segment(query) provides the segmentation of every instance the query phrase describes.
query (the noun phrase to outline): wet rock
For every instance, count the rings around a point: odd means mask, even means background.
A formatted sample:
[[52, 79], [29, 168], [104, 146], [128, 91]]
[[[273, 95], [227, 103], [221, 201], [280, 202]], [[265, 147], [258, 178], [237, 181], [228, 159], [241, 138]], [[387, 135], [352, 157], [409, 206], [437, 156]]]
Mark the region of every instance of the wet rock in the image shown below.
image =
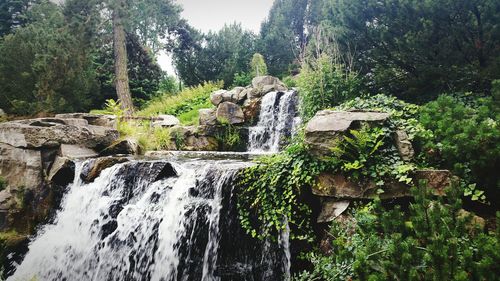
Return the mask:
[[121, 155], [119, 154], [132, 155], [136, 155], [140, 154], [140, 148], [138, 142], [134, 139], [128, 138], [119, 141], [113, 144], [102, 151], [100, 152], [100, 156]]
[[245, 120], [250, 124], [254, 124], [258, 122], [259, 114], [260, 114], [261, 104], [262, 99], [260, 98], [256, 98], [252, 99], [245, 100], [245, 104], [242, 108]]
[[102, 126], [106, 127], [115, 128], [116, 126], [117, 117], [114, 115], [95, 114], [85, 113], [68, 113], [66, 114], [58, 114], [54, 117], [56, 118], [63, 119], [83, 119], [87, 121], [89, 125]]
[[57, 157], [52, 165], [48, 178], [49, 182], [56, 184], [60, 186], [66, 186], [74, 180], [75, 172], [75, 163], [68, 158], [64, 157]]
[[312, 153], [317, 156], [324, 156], [330, 154], [331, 150], [340, 140], [342, 135], [350, 129], [356, 129], [362, 124], [378, 125], [384, 122], [391, 116], [387, 113], [373, 112], [352, 112], [338, 111], [324, 110], [317, 113], [308, 123], [305, 130], [305, 142], [310, 145]]
[[350, 201], [342, 200], [340, 201], [336, 199], [330, 198], [326, 198], [322, 200], [321, 206], [322, 208], [317, 220], [318, 223], [323, 223], [330, 222], [334, 220], [339, 216], [347, 209], [350, 204]]
[[245, 122], [245, 117], [241, 107], [234, 103], [228, 102], [223, 102], [218, 106], [216, 114], [217, 120], [220, 122], [226, 122], [233, 125], [234, 124], [240, 124]]
[[154, 121], [152, 124], [153, 127], [171, 127], [179, 125], [180, 123], [179, 119], [172, 115], [159, 115], [158, 118], [162, 120], [160, 120]]
[[395, 133], [395, 143], [399, 153], [402, 159], [406, 161], [411, 161], [409, 160], [413, 159], [414, 154], [414, 150], [411, 142], [410, 141], [406, 132], [401, 130], [397, 130]]
[[113, 166], [117, 164], [123, 163], [129, 161], [127, 158], [121, 157], [102, 157], [91, 160], [83, 167], [81, 172], [80, 177], [83, 181], [89, 183], [94, 181], [98, 177], [99, 177], [101, 172], [105, 169]]
[[199, 125], [216, 125], [217, 121], [216, 114], [216, 110], [214, 109], [200, 109], [199, 112]]
[[223, 94], [227, 92], [226, 90], [220, 90], [213, 92], [210, 96], [210, 101], [211, 101], [213, 105], [217, 106], [221, 103], [223, 102]]

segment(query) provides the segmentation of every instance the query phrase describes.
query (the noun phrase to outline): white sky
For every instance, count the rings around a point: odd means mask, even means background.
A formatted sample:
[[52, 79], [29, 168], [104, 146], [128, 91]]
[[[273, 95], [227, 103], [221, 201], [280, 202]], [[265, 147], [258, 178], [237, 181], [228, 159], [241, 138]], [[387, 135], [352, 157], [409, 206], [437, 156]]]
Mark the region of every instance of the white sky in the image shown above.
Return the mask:
[[[259, 32], [261, 22], [266, 18], [274, 0], [176, 0], [176, 2], [183, 6], [182, 17], [186, 19], [191, 26], [204, 32], [213, 31], [217, 31], [223, 27], [225, 23], [229, 24], [235, 22], [241, 23], [244, 29], [248, 29], [257, 34]], [[166, 54], [161, 54], [158, 59], [158, 62], [162, 68], [170, 74], [174, 75], [174, 72], [171, 60]]]

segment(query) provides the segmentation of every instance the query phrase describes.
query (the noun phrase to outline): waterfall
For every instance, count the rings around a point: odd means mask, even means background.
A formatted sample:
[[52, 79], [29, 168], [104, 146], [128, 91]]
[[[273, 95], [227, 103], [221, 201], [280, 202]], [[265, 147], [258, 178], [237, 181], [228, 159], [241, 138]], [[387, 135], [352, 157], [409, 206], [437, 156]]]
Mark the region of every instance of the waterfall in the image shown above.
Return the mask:
[[297, 126], [297, 119], [295, 117], [297, 113], [297, 103], [298, 99], [296, 91], [291, 90], [286, 92], [271, 92], [265, 95], [262, 99], [259, 120], [255, 127], [249, 127], [249, 139], [248, 150], [251, 152], [278, 152], [280, 148], [286, 140], [293, 135], [293, 128]]
[[203, 160], [199, 159], [175, 163], [164, 161], [133, 161], [116, 165], [101, 172], [100, 176], [91, 183], [82, 182], [79, 174], [89, 162], [77, 164], [75, 180], [63, 200], [54, 222], [43, 227], [30, 243], [28, 253], [9, 280], [96, 280], [223, 281], [235, 280], [250, 281], [264, 280], [277, 281], [289, 278], [289, 260], [288, 237], [283, 236], [280, 243], [271, 244], [255, 240], [246, 235], [239, 225], [233, 182], [239, 170], [249, 164], [243, 162]]

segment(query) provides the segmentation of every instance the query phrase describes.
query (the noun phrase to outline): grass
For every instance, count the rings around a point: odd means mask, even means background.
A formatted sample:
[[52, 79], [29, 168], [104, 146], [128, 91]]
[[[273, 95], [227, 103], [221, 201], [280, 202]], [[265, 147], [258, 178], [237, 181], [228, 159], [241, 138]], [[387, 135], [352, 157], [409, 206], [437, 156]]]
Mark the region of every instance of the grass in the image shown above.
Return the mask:
[[194, 87], [187, 88], [175, 95], [166, 94], [147, 103], [145, 107], [137, 113], [137, 115], [147, 117], [156, 116], [159, 114], [166, 114], [173, 115], [179, 118], [182, 125], [195, 125], [198, 121], [198, 110], [204, 108], [210, 108], [214, 106], [210, 102], [210, 94], [222, 87], [222, 83], [210, 83], [212, 82]]

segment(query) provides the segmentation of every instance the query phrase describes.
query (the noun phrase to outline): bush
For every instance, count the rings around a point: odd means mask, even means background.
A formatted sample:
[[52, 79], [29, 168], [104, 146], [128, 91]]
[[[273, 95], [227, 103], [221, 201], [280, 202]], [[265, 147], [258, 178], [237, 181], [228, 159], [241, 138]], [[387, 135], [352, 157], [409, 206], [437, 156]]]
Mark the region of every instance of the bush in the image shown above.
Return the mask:
[[4, 190], [7, 186], [7, 184], [6, 180], [2, 177], [0, 175], [0, 191]]
[[[307, 255], [313, 264], [312, 272], [303, 272], [295, 280], [494, 280], [498, 279], [496, 275], [500, 270], [500, 232], [486, 234], [480, 228], [461, 208], [459, 197], [462, 191], [455, 188], [448, 192], [447, 203], [442, 197], [435, 201], [424, 187], [412, 190], [416, 200], [410, 204], [409, 212], [405, 212], [398, 206], [392, 209], [382, 207], [380, 201], [376, 200], [373, 204], [355, 210], [354, 218], [343, 224], [334, 221], [329, 232], [331, 250], [329, 254], [312, 253]], [[500, 220], [500, 213], [497, 213], [497, 227]]]
[[336, 63], [328, 56], [324, 55], [319, 58], [314, 60], [310, 63], [304, 63], [301, 70], [297, 83], [300, 90], [301, 108], [301, 114], [304, 120], [308, 120], [314, 116], [314, 114], [320, 110], [332, 107], [340, 104], [348, 100], [360, 95], [361, 82], [356, 73], [347, 70], [343, 65]]
[[484, 190], [489, 200], [496, 203], [500, 198], [500, 178], [497, 173], [500, 166], [500, 141], [499, 112], [492, 97], [482, 98], [475, 98], [468, 94], [458, 96], [442, 95], [437, 100], [422, 106], [420, 113], [420, 121], [428, 131], [419, 139], [423, 148], [423, 152], [428, 160], [430, 162], [437, 166], [449, 169], [455, 174], [472, 183], [477, 183], [480, 190]]
[[242, 72], [243, 73], [236, 73], [233, 80], [232, 87], [238, 87], [236, 86], [245, 87], [251, 84], [252, 80], [252, 76], [251, 74]]
[[206, 83], [200, 86], [187, 88], [176, 95], [165, 95], [149, 102], [147, 104], [142, 110], [136, 114], [140, 116], [156, 116], [159, 114], [170, 114], [178, 117], [183, 124], [188, 125], [196, 124], [198, 120], [198, 109], [214, 107], [213, 106], [210, 101], [210, 94], [222, 87], [222, 82], [218, 83]]

